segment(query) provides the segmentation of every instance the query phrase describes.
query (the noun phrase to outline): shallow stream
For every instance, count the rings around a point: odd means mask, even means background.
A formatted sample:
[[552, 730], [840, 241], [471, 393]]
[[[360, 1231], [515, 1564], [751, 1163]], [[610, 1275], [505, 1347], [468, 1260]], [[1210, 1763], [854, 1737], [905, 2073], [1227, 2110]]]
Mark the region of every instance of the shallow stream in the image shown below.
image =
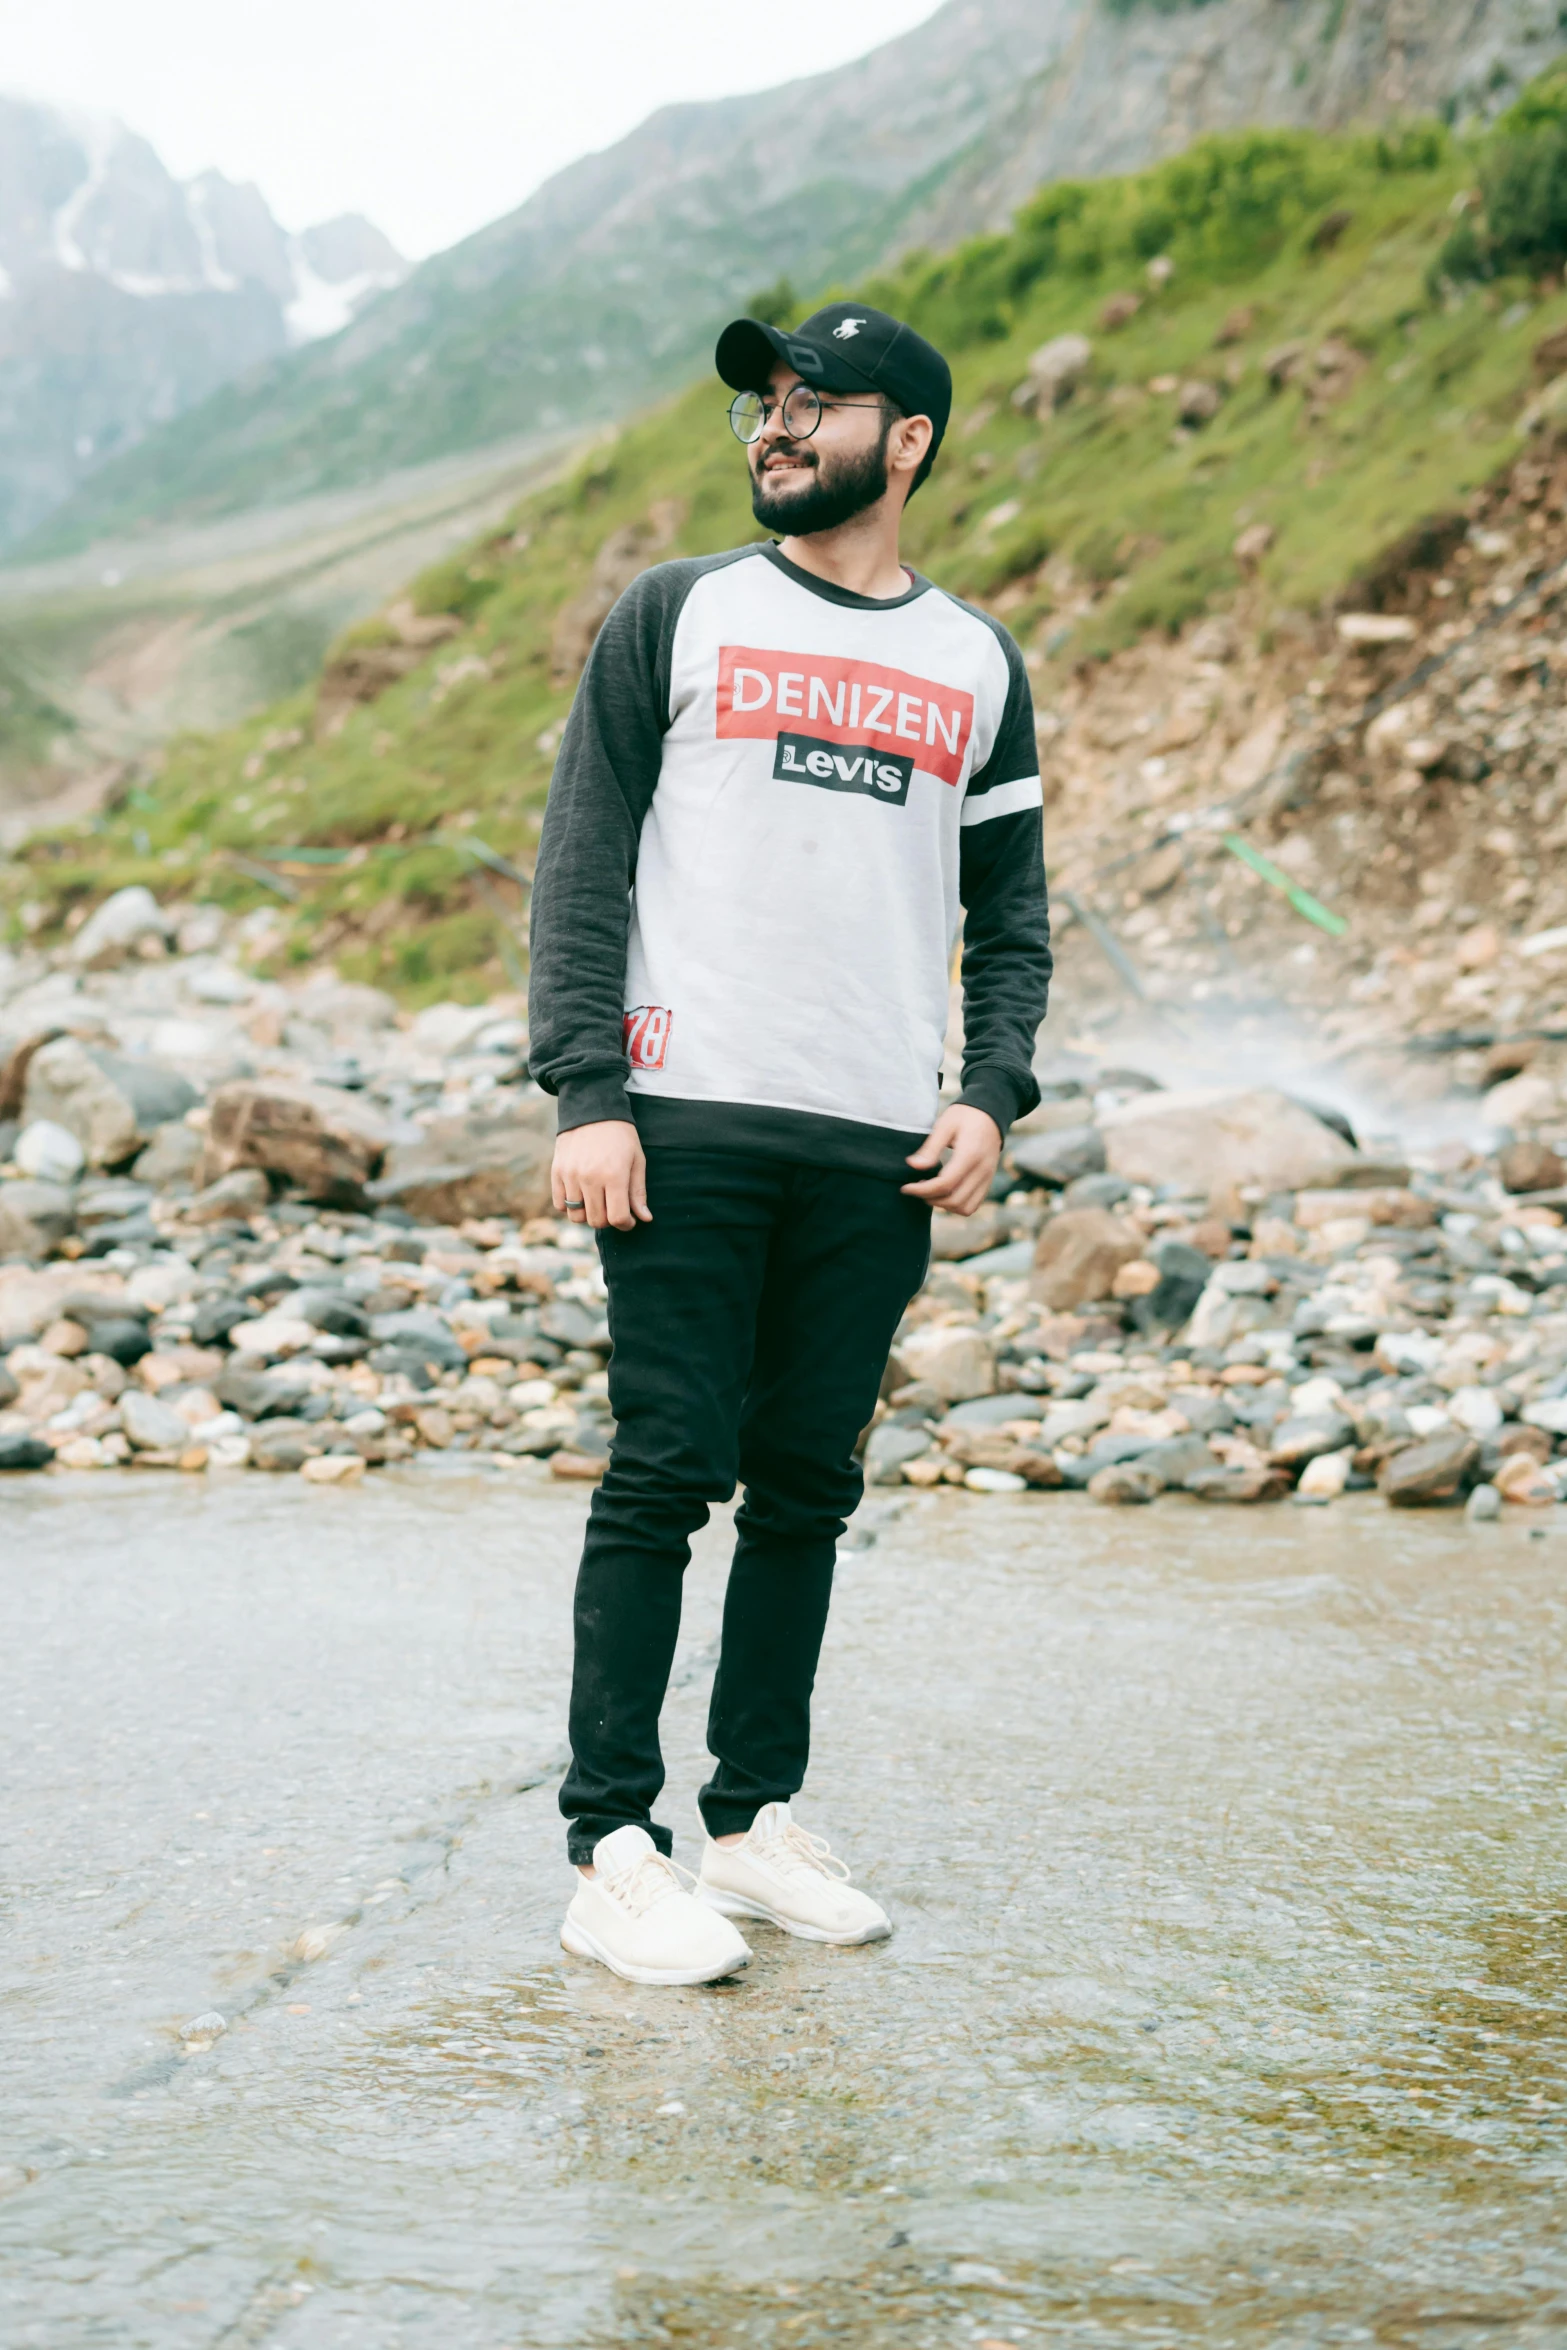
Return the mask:
[[[358, 1492], [311, 1491], [293, 1479], [31, 1478], [0, 1493], [6, 1912], [0, 1932], [0, 2338], [9, 2350], [145, 2345], [151, 2350], [599, 2350], [600, 2345], [897, 2345], [1543, 2344], [1567, 2341], [1567, 1822], [1567, 1530], [1340, 1504], [1329, 1510], [1108, 1509], [1058, 1496], [914, 1496], [845, 1557], [819, 1692], [816, 1759], [799, 1813], [849, 1856], [898, 1923], [892, 1944], [835, 1954], [757, 1928], [747, 1975], [716, 1991], [639, 1991], [564, 1956], [555, 1939], [569, 1884], [555, 1809], [580, 1492], [391, 1471]], [[695, 1805], [725, 1542], [717, 1527], [699, 1545], [666, 1738], [678, 1857], [698, 1858]]]

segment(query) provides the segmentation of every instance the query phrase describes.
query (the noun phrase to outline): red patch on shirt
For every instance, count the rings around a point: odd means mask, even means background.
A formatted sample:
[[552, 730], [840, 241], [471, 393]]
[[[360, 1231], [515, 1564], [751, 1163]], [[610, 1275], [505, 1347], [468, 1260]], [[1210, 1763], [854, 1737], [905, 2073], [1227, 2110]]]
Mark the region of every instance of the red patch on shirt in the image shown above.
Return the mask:
[[672, 1027], [672, 1012], [664, 1007], [644, 1005], [625, 1012], [623, 1020], [623, 1034], [626, 1053], [633, 1069], [661, 1070], [664, 1065]]
[[719, 653], [715, 733], [720, 737], [771, 738], [781, 731], [804, 731], [821, 741], [880, 748], [912, 758], [915, 765], [952, 786], [960, 780], [973, 723], [974, 699], [968, 692], [875, 663], [738, 646], [722, 646]]

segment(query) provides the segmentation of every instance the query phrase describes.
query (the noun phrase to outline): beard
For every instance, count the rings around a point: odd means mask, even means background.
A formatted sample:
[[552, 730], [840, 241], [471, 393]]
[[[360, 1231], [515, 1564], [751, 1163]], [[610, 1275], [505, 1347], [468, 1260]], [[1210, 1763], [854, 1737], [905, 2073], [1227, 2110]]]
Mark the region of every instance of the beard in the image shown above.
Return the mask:
[[884, 417], [880, 438], [871, 449], [825, 461], [806, 445], [794, 446], [792, 454], [815, 469], [808, 479], [786, 488], [770, 486], [776, 477], [764, 472], [753, 475], [753, 515], [759, 524], [782, 535], [805, 536], [837, 529], [883, 498], [888, 488], [886, 449], [891, 419]]

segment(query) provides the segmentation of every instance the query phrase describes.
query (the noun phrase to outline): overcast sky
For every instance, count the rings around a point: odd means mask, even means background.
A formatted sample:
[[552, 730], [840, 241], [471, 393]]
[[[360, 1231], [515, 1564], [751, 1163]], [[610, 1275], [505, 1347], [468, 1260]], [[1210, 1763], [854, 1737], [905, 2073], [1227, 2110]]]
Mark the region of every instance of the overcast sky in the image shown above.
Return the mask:
[[180, 178], [214, 165], [233, 179], [254, 180], [290, 230], [350, 209], [365, 212], [413, 257], [441, 248], [512, 208], [545, 177], [580, 154], [611, 144], [662, 103], [755, 90], [849, 60], [935, 13], [937, 0], [564, 0], [193, 0], [0, 0], [0, 89], [112, 113], [149, 138]]

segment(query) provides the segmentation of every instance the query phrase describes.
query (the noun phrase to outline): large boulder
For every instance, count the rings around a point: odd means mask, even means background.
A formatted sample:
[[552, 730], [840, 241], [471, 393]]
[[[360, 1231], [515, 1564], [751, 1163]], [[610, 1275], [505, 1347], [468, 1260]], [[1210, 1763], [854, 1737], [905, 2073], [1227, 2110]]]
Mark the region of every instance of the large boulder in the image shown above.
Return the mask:
[[280, 1176], [310, 1198], [326, 1202], [358, 1200], [383, 1161], [388, 1139], [387, 1124], [369, 1104], [339, 1089], [279, 1078], [235, 1080], [220, 1087], [211, 1099], [203, 1177], [210, 1183], [245, 1166]]
[[1030, 1294], [1053, 1311], [1066, 1311], [1111, 1295], [1117, 1272], [1142, 1254], [1143, 1237], [1134, 1227], [1104, 1208], [1063, 1209], [1045, 1225], [1036, 1247]]
[[31, 1057], [24, 1084], [23, 1115], [27, 1123], [44, 1119], [67, 1129], [78, 1141], [89, 1165], [100, 1167], [120, 1165], [135, 1153], [141, 1138], [134, 1102], [87, 1047], [72, 1036], [60, 1036], [41, 1046]]
[[368, 1187], [372, 1200], [396, 1206], [423, 1221], [457, 1224], [470, 1217], [502, 1216], [522, 1221], [547, 1212], [550, 1205], [550, 1169], [555, 1137], [556, 1104], [550, 1096], [535, 1095], [497, 1105], [477, 1107], [464, 1115], [434, 1121], [416, 1143], [396, 1144], [388, 1151], [380, 1179]]
[[1103, 1112], [1100, 1119], [1109, 1169], [1132, 1183], [1176, 1186], [1185, 1193], [1204, 1194], [1242, 1184], [1256, 1184], [1269, 1193], [1329, 1184], [1356, 1164], [1355, 1150], [1304, 1106], [1272, 1088], [1200, 1088], [1144, 1094]]

